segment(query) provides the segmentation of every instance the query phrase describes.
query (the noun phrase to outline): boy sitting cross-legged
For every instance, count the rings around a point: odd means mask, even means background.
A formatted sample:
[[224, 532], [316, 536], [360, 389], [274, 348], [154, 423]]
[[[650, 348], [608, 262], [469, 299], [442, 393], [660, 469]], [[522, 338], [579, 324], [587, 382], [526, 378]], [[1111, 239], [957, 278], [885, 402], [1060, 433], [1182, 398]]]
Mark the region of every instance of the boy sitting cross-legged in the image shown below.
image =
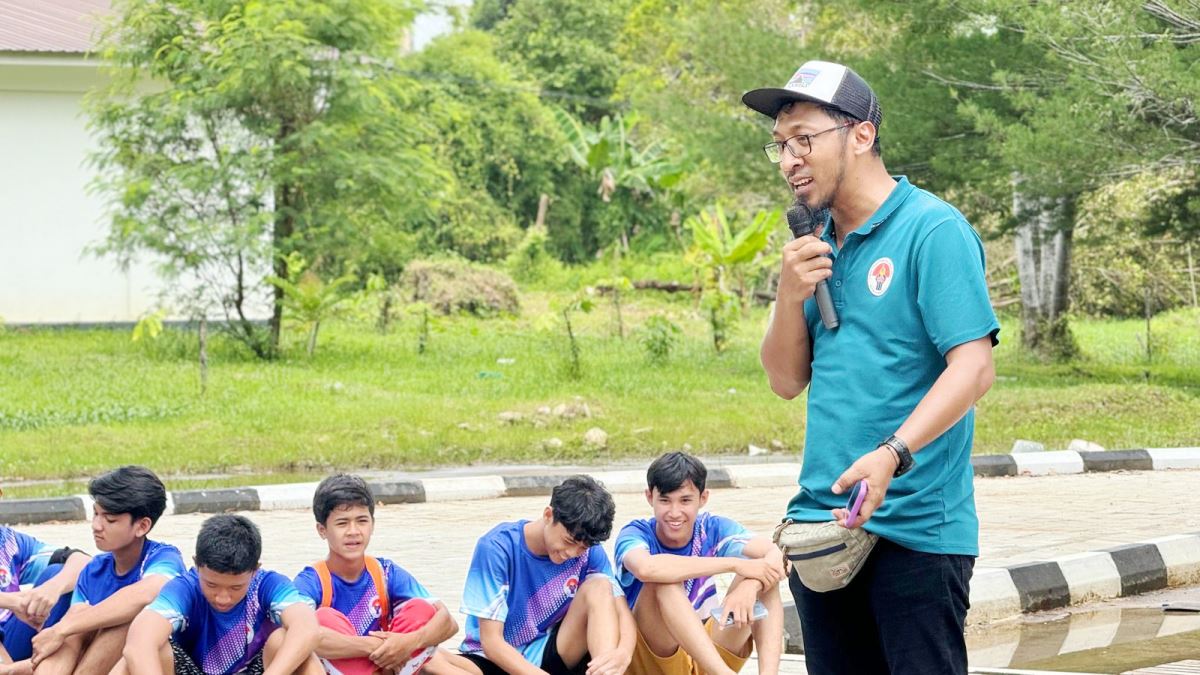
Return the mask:
[[86, 554], [69, 548], [55, 549], [33, 537], [4, 526], [0, 526], [0, 675], [29, 675], [32, 671], [32, 638], [40, 630], [53, 626], [67, 612], [78, 575], [90, 559]]
[[165, 487], [153, 472], [141, 466], [124, 466], [94, 479], [89, 483], [89, 493], [94, 501], [91, 527], [96, 547], [104, 552], [91, 560], [81, 572], [76, 583], [71, 607], [59, 622], [34, 636], [32, 663], [38, 675], [54, 675], [108, 673], [120, 657], [130, 623], [168, 581], [186, 570], [177, 547], [149, 540], [146, 536], [165, 510], [167, 498]]
[[124, 650], [124, 658], [113, 671], [113, 675], [164, 675], [230, 675], [235, 673], [277, 675], [324, 675], [323, 667], [313, 653], [318, 640], [318, 626], [313, 608], [285, 575], [260, 569], [261, 537], [257, 527], [242, 515], [215, 515], [206, 520], [198, 533], [194, 568], [168, 583], [157, 598], [133, 621]]
[[[619, 532], [616, 547], [618, 577], [636, 620], [638, 644], [629, 671], [635, 675], [682, 675], [698, 672], [714, 675], [731, 675], [740, 669], [755, 645], [759, 651], [758, 671], [765, 675], [778, 673], [782, 645], [783, 615], [778, 583], [784, 577], [782, 552], [766, 537], [754, 537], [737, 522], [699, 510], [708, 502], [707, 470], [697, 458], [674, 451], [655, 460], [648, 469], [646, 497], [655, 517], [631, 522]], [[718, 599], [713, 574], [736, 573], [722, 604]], [[766, 611], [766, 615], [755, 621], [755, 604]], [[720, 623], [711, 616], [716, 607]]]
[[554, 488], [549, 506], [537, 520], [501, 523], [484, 535], [477, 543], [464, 589], [463, 610], [468, 615], [466, 637], [461, 647], [468, 670], [479, 675], [525, 675], [581, 673], [592, 675], [623, 675], [632, 655], [634, 642], [633, 618], [612, 575], [611, 563], [599, 543], [608, 538], [616, 508], [611, 496], [599, 483], [586, 476], [574, 476]]
[[463, 673], [448, 662], [446, 654], [437, 652], [436, 645], [454, 635], [458, 626], [443, 603], [434, 599], [412, 575], [389, 559], [372, 557], [366, 553], [374, 530], [374, 499], [367, 484], [358, 476], [339, 474], [323, 479], [314, 494], [313, 509], [318, 534], [328, 543], [328, 558], [304, 569], [294, 580], [299, 591], [315, 603], [321, 631], [316, 653], [332, 672], [348, 675], [372, 675], [378, 673]]

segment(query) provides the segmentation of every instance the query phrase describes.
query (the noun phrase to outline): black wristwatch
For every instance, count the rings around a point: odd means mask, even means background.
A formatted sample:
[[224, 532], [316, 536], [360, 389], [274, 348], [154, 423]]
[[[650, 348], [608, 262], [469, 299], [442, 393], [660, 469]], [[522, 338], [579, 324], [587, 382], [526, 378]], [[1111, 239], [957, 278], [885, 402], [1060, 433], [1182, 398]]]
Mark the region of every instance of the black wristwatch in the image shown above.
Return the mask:
[[915, 466], [915, 462], [909, 449], [906, 443], [894, 435], [891, 435], [881, 442], [880, 446], [886, 445], [894, 451], [898, 460], [898, 466], [892, 477], [899, 477], [911, 470]]

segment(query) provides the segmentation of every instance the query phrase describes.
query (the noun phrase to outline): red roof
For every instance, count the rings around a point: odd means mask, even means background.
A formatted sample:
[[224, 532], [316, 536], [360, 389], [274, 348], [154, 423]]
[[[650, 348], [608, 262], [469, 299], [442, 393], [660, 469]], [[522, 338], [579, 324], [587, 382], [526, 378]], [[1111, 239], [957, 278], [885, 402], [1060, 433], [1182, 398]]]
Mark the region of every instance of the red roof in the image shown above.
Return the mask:
[[0, 52], [51, 52], [84, 53], [95, 47], [98, 18], [110, 11], [110, 0], [0, 0]]

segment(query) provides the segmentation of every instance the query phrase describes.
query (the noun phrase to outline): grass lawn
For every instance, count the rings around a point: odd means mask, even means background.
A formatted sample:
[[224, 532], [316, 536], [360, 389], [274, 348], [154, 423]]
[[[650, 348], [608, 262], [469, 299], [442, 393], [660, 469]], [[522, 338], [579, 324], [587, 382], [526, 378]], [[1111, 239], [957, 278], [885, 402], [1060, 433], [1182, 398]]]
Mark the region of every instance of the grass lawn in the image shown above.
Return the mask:
[[[332, 469], [406, 468], [520, 461], [604, 461], [621, 457], [645, 457], [687, 445], [700, 455], [744, 451], [748, 443], [799, 452], [804, 434], [804, 401], [783, 401], [770, 394], [756, 356], [766, 312], [752, 309], [723, 355], [713, 353], [706, 325], [688, 302], [641, 295], [623, 309], [633, 332], [622, 341], [614, 336], [612, 310], [603, 301], [592, 314], [575, 316], [584, 361], [581, 380], [568, 377], [566, 336], [550, 308], [562, 301], [551, 293], [528, 293], [520, 319], [444, 318], [436, 322], [426, 354], [417, 354], [417, 322], [407, 319], [386, 336], [352, 323], [324, 327], [315, 358], [304, 357], [300, 332], [289, 334], [287, 357], [272, 363], [254, 361], [233, 344], [213, 339], [207, 394], [200, 395], [194, 335], [171, 329], [153, 343], [132, 343], [128, 331], [0, 329], [0, 484], [33, 479], [72, 481], [122, 463], [142, 463], [173, 477], [172, 487], [312, 479]], [[1200, 445], [1200, 312], [1155, 319], [1155, 360], [1146, 365], [1143, 322], [1078, 322], [1074, 325], [1085, 355], [1069, 365], [1044, 366], [1024, 360], [1015, 341], [1015, 322], [1006, 321], [997, 355], [1000, 380], [979, 406], [976, 453], [1007, 453], [1015, 437], [1037, 440], [1054, 449], [1082, 437], [1110, 448]], [[650, 314], [665, 314], [684, 329], [679, 344], [663, 366], [647, 363], [636, 329]], [[72, 482], [9, 489], [10, 497], [78, 490]], [[608, 432], [608, 449], [589, 449], [581, 439], [591, 426]], [[245, 475], [244, 479], [185, 477], [212, 473]], [[575, 409], [576, 417], [555, 415], [560, 405]]]

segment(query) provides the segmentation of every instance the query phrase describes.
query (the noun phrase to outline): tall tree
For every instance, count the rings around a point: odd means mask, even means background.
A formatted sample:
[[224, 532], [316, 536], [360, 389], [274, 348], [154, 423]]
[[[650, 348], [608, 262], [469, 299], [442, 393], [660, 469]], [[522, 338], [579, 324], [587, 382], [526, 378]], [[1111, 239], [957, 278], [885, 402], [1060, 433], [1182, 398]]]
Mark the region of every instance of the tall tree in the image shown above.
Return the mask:
[[[126, 257], [144, 251], [160, 256], [168, 269], [198, 288], [203, 305], [221, 307], [238, 335], [262, 358], [278, 352], [284, 290], [265, 284], [266, 275], [289, 279], [288, 254], [296, 250], [309, 259], [351, 260], [366, 242], [423, 214], [440, 190], [442, 172], [427, 148], [413, 142], [425, 121], [407, 111], [415, 85], [396, 74], [392, 65], [415, 9], [408, 0], [330, 0], [318, 3], [301, 0], [180, 0], [151, 3], [117, 0], [102, 52], [113, 73], [112, 84], [91, 100], [92, 121], [100, 141], [100, 188], [113, 197], [113, 221], [106, 248]], [[254, 323], [255, 297], [264, 298], [271, 314], [266, 335]]]

